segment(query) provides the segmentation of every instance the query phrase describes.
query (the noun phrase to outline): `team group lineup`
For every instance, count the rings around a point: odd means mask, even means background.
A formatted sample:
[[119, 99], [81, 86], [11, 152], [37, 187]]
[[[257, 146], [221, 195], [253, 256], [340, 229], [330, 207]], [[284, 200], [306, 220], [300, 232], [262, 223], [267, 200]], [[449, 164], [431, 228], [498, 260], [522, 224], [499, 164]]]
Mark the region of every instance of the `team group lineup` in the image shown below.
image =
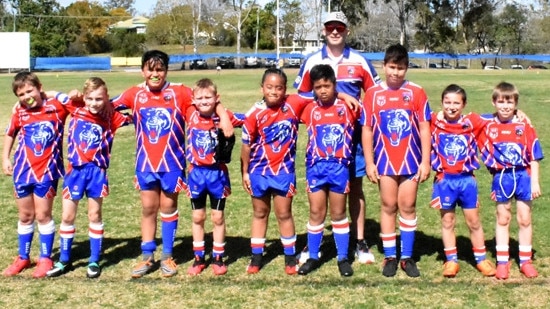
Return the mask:
[[[333, 12], [325, 19], [323, 33], [327, 41], [322, 49], [306, 58], [294, 83], [297, 94], [287, 94], [287, 75], [280, 69], [268, 68], [261, 78], [262, 100], [254, 104], [246, 114], [234, 114], [220, 103], [216, 85], [209, 78], [199, 79], [192, 88], [167, 81], [169, 55], [159, 50], [146, 51], [142, 57], [141, 71], [144, 81], [110, 100], [107, 86], [101, 78], [93, 77], [86, 81], [82, 92], [66, 94], [43, 90], [39, 79], [34, 73], [20, 72], [13, 78], [12, 89], [18, 99], [6, 132], [2, 157], [3, 173], [13, 176], [15, 201], [18, 208], [18, 257], [3, 272], [3, 276], [14, 276], [33, 266], [30, 255], [36, 221], [40, 251], [32, 276], [36, 278], [61, 276], [71, 269], [71, 248], [75, 233], [75, 218], [79, 201], [86, 197], [88, 205], [90, 255], [86, 272], [88, 279], [101, 276], [101, 258], [103, 235], [102, 204], [109, 191], [107, 172], [114, 135], [118, 128], [134, 123], [136, 147], [134, 187], [139, 191], [142, 209], [141, 224], [141, 257], [131, 271], [132, 278], [141, 278], [158, 267], [163, 277], [173, 277], [178, 271], [173, 251], [179, 216], [178, 197], [181, 192], [191, 199], [193, 264], [186, 270], [189, 275], [198, 275], [208, 266], [216, 276], [227, 274], [227, 266], [224, 261], [226, 232], [224, 213], [227, 198], [231, 192], [227, 166], [235, 140], [234, 127], [242, 127], [241, 168], [243, 188], [251, 197], [253, 211], [250, 238], [251, 258], [246, 272], [253, 275], [262, 269], [269, 214], [273, 210], [277, 220], [284, 256], [286, 275], [306, 275], [320, 267], [320, 251], [327, 214], [330, 218], [339, 273], [345, 277], [353, 275], [352, 260], [348, 257], [350, 246], [355, 246], [356, 261], [365, 264], [375, 263], [375, 258], [365, 240], [365, 199], [362, 187], [364, 177], [378, 185], [380, 193], [380, 237], [383, 249], [382, 275], [393, 278], [400, 267], [410, 278], [420, 276], [413, 254], [417, 221], [415, 208], [419, 183], [428, 180], [431, 170], [435, 171], [431, 207], [440, 210], [442, 238], [445, 257], [442, 273], [444, 277], [455, 277], [459, 271], [458, 256], [454, 226], [457, 206], [461, 207], [469, 230], [476, 267], [482, 275], [506, 280], [510, 275], [509, 233], [514, 199], [517, 214], [520, 272], [529, 279], [539, 276], [532, 262], [532, 235], [531, 212], [532, 201], [540, 196], [539, 162], [543, 157], [541, 145], [527, 116], [516, 109], [520, 93], [513, 84], [502, 82], [495, 86], [492, 95], [494, 115], [462, 114], [467, 101], [466, 91], [454, 83], [441, 92], [441, 112], [432, 112], [424, 88], [406, 79], [409, 60], [407, 49], [397, 43], [386, 48], [383, 64], [385, 80], [381, 81], [371, 63], [346, 43], [350, 23], [342, 12]], [[295, 161], [299, 123], [304, 124], [308, 135], [305, 161], [309, 216], [307, 224], [307, 246], [297, 254], [292, 202], [296, 189]], [[477, 150], [492, 176], [491, 195], [496, 204], [496, 265], [487, 258], [484, 233], [479, 214], [478, 190], [474, 170], [481, 168]], [[54, 263], [52, 256], [56, 228], [52, 215], [53, 201], [62, 177], [62, 212], [59, 230], [59, 260]], [[213, 232], [210, 259], [207, 263], [205, 232], [207, 200], [209, 200]], [[67, 165], [65, 172], [62, 150], [65, 121], [69, 115]], [[159, 259], [155, 259], [158, 216], [162, 248]], [[9, 156], [15, 143], [14, 159]]]

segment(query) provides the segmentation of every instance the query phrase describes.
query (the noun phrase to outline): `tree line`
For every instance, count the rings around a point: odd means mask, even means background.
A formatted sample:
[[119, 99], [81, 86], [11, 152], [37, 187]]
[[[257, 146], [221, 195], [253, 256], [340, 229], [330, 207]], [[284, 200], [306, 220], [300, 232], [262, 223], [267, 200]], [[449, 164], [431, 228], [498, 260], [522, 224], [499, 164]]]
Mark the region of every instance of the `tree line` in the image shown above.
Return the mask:
[[[0, 31], [25, 31], [31, 33], [31, 55], [35, 57], [85, 55], [99, 53], [111, 53], [116, 56], [132, 56], [141, 54], [148, 44], [176, 44], [182, 46], [182, 53], [198, 53], [204, 45], [233, 46], [238, 54], [243, 47], [261, 51], [274, 50], [278, 44], [285, 52], [302, 45], [305, 40], [317, 40], [320, 47], [323, 39], [321, 33], [323, 16], [328, 11], [340, 10], [346, 13], [351, 25], [350, 44], [357, 49], [372, 52], [383, 51], [388, 45], [397, 41], [412, 50], [458, 54], [497, 54], [501, 53], [524, 54], [548, 53], [550, 49], [550, 0], [517, 1], [497, 0], [323, 0], [308, 1], [288, 0], [273, 0], [262, 6], [255, 0], [166, 0], [158, 1], [153, 11], [146, 14], [149, 19], [146, 35], [112, 27], [116, 22], [131, 18], [135, 13], [134, 7], [135, 0], [77, 1], [63, 8], [56, 0], [0, 0]], [[281, 15], [277, 23], [277, 11]]]

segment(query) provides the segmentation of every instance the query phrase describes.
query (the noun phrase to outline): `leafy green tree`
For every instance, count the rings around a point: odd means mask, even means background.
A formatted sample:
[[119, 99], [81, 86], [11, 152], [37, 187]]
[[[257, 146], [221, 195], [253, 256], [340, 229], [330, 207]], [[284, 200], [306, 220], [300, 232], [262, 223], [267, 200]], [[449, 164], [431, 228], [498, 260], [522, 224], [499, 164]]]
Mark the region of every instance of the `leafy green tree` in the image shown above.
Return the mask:
[[66, 31], [74, 28], [74, 21], [64, 18], [59, 18], [60, 14], [60, 6], [56, 1], [46, 0], [9, 0], [9, 3], [17, 13], [15, 23], [17, 31], [25, 31], [30, 33], [31, 41], [31, 56], [35, 57], [54, 56], [64, 56], [69, 45], [75, 38], [71, 31]]
[[[78, 26], [73, 33], [76, 38], [69, 49], [72, 54], [80, 54], [101, 53], [109, 51], [109, 46], [106, 40], [106, 37], [109, 26], [114, 23], [118, 19], [113, 19], [105, 8], [94, 2], [82, 1], [78, 1], [68, 6], [65, 10], [65, 14], [71, 17]], [[131, 17], [126, 14], [125, 18]]]
[[140, 56], [146, 49], [144, 44], [145, 42], [145, 34], [138, 34], [134, 32], [128, 31], [124, 29], [116, 29], [109, 33], [107, 38], [111, 45], [113, 52], [113, 56], [122, 57], [129, 57]]
[[118, 8], [122, 8], [132, 15], [135, 13], [134, 7], [135, 1], [136, 0], [106, 0], [108, 1], [104, 1], [104, 6], [109, 10], [117, 9]]

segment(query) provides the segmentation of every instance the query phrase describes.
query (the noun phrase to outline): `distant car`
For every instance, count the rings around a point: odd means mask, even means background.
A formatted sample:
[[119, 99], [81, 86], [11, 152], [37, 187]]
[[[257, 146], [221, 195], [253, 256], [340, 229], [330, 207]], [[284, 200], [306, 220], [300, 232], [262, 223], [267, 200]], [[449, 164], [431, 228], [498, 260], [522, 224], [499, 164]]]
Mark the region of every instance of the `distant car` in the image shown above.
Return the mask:
[[190, 62], [190, 68], [191, 70], [200, 69], [208, 69], [208, 65], [206, 60], [204, 59], [195, 59]]
[[531, 65], [527, 68], [530, 69], [547, 69], [547, 67], [543, 65]]
[[218, 58], [217, 61], [216, 65], [221, 68], [235, 68], [235, 61], [234, 57], [228, 56], [222, 56]]
[[509, 68], [514, 69], [518, 69], [522, 70], [524, 69], [522, 65], [516, 64], [515, 65], [511, 65], [511, 67]]
[[442, 66], [443, 69], [454, 69], [454, 67], [448, 63], [443, 63]]
[[502, 69], [498, 66], [494, 66], [490, 65], [489, 66], [485, 66], [484, 69], [485, 70], [500, 70]]
[[277, 59], [275, 58], [266, 58], [264, 64], [265, 67], [268, 68], [275, 68], [277, 65]]
[[433, 69], [441, 69], [442, 67], [443, 66], [439, 63], [429, 63], [428, 68]]
[[454, 68], [458, 69], [465, 69], [469, 68], [465, 65], [459, 65]]
[[248, 56], [250, 57], [245, 57], [244, 62], [244, 67], [247, 68], [259, 68], [260, 66], [260, 61], [257, 57], [253, 56]]
[[409, 68], [421, 68], [421, 66], [415, 63], [411, 62], [409, 62], [408, 67]]
[[287, 66], [293, 68], [299, 68], [301, 64], [301, 58], [297, 57], [292, 57], [288, 58]]

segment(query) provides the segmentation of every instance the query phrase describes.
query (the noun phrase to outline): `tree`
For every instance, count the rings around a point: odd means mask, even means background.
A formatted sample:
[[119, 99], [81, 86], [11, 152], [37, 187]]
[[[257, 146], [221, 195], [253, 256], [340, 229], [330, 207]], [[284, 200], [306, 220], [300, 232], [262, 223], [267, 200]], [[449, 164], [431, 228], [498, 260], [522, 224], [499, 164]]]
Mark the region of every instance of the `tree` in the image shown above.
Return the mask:
[[49, 0], [10, 0], [9, 3], [16, 13], [16, 17], [15, 26], [17, 31], [26, 31], [30, 33], [31, 41], [31, 48], [30, 52], [32, 57], [56, 56], [60, 56], [64, 55], [69, 44], [75, 39], [71, 31], [67, 32], [67, 30], [74, 29], [74, 21], [67, 19], [59, 18], [60, 8], [59, 4], [55, 1]]
[[122, 29], [113, 30], [108, 36], [108, 39], [112, 47], [113, 51], [113, 55], [119, 57], [127, 57], [140, 56], [145, 50], [144, 41], [145, 43], [145, 37], [143, 34], [139, 34]]
[[194, 15], [192, 6], [188, 5], [179, 5], [180, 1], [172, 0], [167, 0], [165, 1], [158, 1], [155, 9], [158, 13], [149, 20], [147, 32], [147, 36], [149, 39], [156, 38], [161, 42], [167, 42], [179, 44], [181, 45], [184, 51], [187, 44], [194, 42], [193, 26], [193, 22], [190, 22]]
[[[228, 23], [228, 26], [233, 29], [236, 33], [236, 44], [237, 54], [240, 54], [241, 50], [241, 44], [242, 30], [243, 24], [249, 17], [251, 10], [248, 8], [256, 6], [256, 0], [249, 1], [247, 6], [246, 4], [247, 0], [224, 0], [224, 2], [229, 5], [230, 10], [229, 15], [235, 18], [233, 23]], [[238, 56], [236, 64], [239, 65], [240, 63], [240, 59]]]
[[135, 5], [135, 0], [106, 0], [104, 6], [109, 10], [117, 9], [118, 8], [122, 8], [126, 11], [131, 15], [135, 14], [134, 3]]
[[[65, 10], [65, 14], [71, 17], [75, 17], [72, 19], [77, 23], [78, 27], [74, 33], [76, 39], [71, 45], [69, 49], [71, 54], [81, 54], [100, 53], [108, 51], [109, 49], [106, 39], [107, 32], [110, 24], [113, 24], [116, 20], [111, 18], [111, 17], [105, 8], [93, 2], [83, 1], [78, 1], [68, 6]], [[126, 14], [125, 18], [131, 17]]]

